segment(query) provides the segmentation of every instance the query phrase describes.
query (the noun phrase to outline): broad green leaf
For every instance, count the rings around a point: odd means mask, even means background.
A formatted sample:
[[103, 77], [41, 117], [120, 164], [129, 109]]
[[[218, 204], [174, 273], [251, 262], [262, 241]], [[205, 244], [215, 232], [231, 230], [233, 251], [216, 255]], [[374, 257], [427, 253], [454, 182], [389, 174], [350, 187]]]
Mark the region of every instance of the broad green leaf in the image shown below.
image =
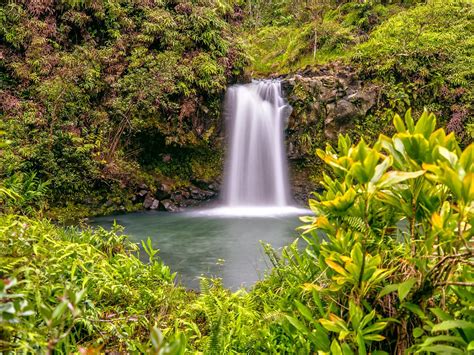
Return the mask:
[[454, 167], [458, 160], [458, 158], [456, 154], [443, 147], [439, 146], [438, 147], [438, 151], [439, 155], [445, 159], [452, 167]]
[[452, 320], [453, 319], [452, 315], [449, 314], [444, 311], [440, 308], [436, 307], [437, 308], [430, 308], [430, 311], [434, 314], [442, 321]]
[[463, 180], [462, 185], [462, 197], [466, 204], [470, 203], [470, 202], [474, 201], [474, 173], [467, 173]]
[[370, 323], [374, 318], [376, 314], [375, 309], [368, 313], [370, 314], [365, 315], [362, 320], [360, 324], [360, 327], [361, 329], [366, 327], [366, 325]]
[[314, 345], [317, 351], [318, 350], [325, 351], [329, 351], [330, 347], [330, 340], [328, 334], [321, 325], [316, 323], [317, 324], [313, 324], [315, 329], [311, 330], [313, 331], [307, 335], [311, 341]]
[[44, 320], [47, 321], [51, 319], [52, 311], [49, 307], [44, 304], [40, 304], [39, 307], [39, 311]]
[[310, 333], [309, 332], [309, 331], [305, 325], [297, 319], [293, 317], [286, 315], [286, 318], [296, 329], [304, 334]]
[[363, 263], [364, 255], [362, 249], [362, 247], [360, 243], [356, 243], [351, 251], [351, 257], [355, 265], [356, 264], [358, 266], [358, 270], [359, 270]]
[[67, 302], [64, 301], [57, 305], [52, 314], [52, 317], [50, 317], [54, 320], [58, 320], [63, 315], [67, 308]]
[[436, 354], [441, 354], [445, 355], [454, 354], [452, 355], [459, 354], [465, 354], [464, 351], [449, 345], [434, 345], [430, 346], [424, 347], [421, 349], [425, 352], [432, 352]]
[[391, 164], [392, 164], [392, 159], [389, 155], [389, 157], [385, 158], [382, 163], [378, 164], [375, 169], [375, 172], [370, 182], [374, 184], [378, 182], [383, 175]]
[[432, 329], [432, 332], [444, 331], [458, 328], [461, 329], [474, 329], [474, 322], [470, 322], [465, 320], [447, 320], [435, 325]]
[[308, 321], [313, 322], [314, 320], [314, 318], [310, 309], [297, 300], [295, 300], [295, 304], [298, 310]]
[[352, 355], [354, 354], [351, 348], [350, 347], [347, 343], [343, 343], [341, 347], [342, 347], [343, 355]]
[[394, 115], [393, 123], [396, 129], [399, 133], [402, 133], [406, 132], [406, 128], [404, 123], [400, 116], [397, 114]]
[[381, 341], [385, 339], [385, 337], [381, 335], [365, 335], [363, 336], [365, 340], [374, 341]]
[[388, 294], [398, 290], [398, 284], [391, 284], [393, 285], [388, 285], [383, 288], [379, 294], [379, 297], [382, 297]]
[[405, 114], [405, 121], [407, 128], [410, 133], [414, 133], [414, 123], [411, 112], [411, 108], [407, 110]]
[[401, 307], [403, 307], [409, 310], [413, 313], [417, 315], [422, 319], [426, 319], [427, 317], [421, 308], [417, 305], [411, 303], [405, 302], [406, 303], [402, 303]]
[[362, 332], [364, 335], [369, 334], [375, 332], [381, 331], [382, 330], [387, 326], [388, 322], [377, 322], [364, 329], [363, 330]]
[[377, 184], [377, 186], [381, 189], [392, 186], [392, 185], [397, 184], [406, 180], [416, 178], [426, 173], [422, 170], [419, 171], [411, 172], [394, 171], [390, 171], [384, 174]]
[[161, 331], [158, 327], [154, 326], [151, 331], [150, 335], [150, 339], [152, 343], [152, 345], [154, 349], [159, 349], [164, 339], [163, 335]]
[[357, 195], [357, 194], [353, 188], [351, 188], [343, 194], [338, 196], [332, 200], [322, 201], [321, 204], [326, 207], [335, 211], [333, 212], [344, 212], [352, 206]]
[[467, 348], [467, 351], [474, 351], [474, 340], [470, 342]]
[[424, 330], [422, 328], [418, 327], [416, 327], [415, 329], [414, 327], [413, 334], [414, 338], [418, 338], [422, 336], [424, 334]]
[[359, 355], [366, 355], [367, 353], [366, 349], [364, 336], [360, 333], [357, 333], [356, 340], [358, 347], [358, 351]]
[[416, 282], [416, 279], [411, 278], [398, 285], [398, 293], [400, 301], [403, 301], [405, 298], [409, 293], [411, 289]]
[[[440, 335], [439, 336], [435, 336], [426, 338], [422, 344], [421, 345], [421, 346], [425, 346], [430, 345], [437, 342], [445, 342], [458, 344], [463, 346], [467, 345], [465, 341], [460, 336]], [[421, 328], [417, 328], [415, 329], [419, 329]]]
[[471, 143], [463, 152], [459, 160], [460, 165], [461, 165], [466, 172], [474, 172], [474, 143]]
[[341, 319], [336, 316], [332, 314], [328, 315], [331, 319], [332, 320], [324, 319], [325, 318], [319, 319], [320, 324], [326, 329], [334, 332], [339, 333], [343, 331], [348, 331], [347, 327]]
[[344, 276], [348, 276], [348, 274], [346, 270], [340, 265], [336, 262], [328, 258], [326, 260], [325, 258], [325, 263], [332, 269]]
[[336, 339], [334, 339], [331, 344], [330, 350], [331, 354], [332, 355], [343, 355], [342, 350], [339, 344]]
[[418, 133], [423, 135], [424, 137], [428, 139], [429, 137], [433, 132], [436, 126], [436, 117], [431, 112], [431, 114], [427, 111], [425, 110], [420, 118], [416, 124], [414, 131], [414, 133]]
[[428, 140], [424, 136], [420, 134], [411, 135], [407, 134], [399, 134], [398, 137], [402, 143], [405, 151], [410, 158], [419, 163], [428, 162], [432, 162], [432, 152], [430, 148]]
[[363, 317], [363, 312], [354, 302], [350, 301], [349, 305], [349, 309], [350, 321], [351, 322], [354, 329], [357, 329]]

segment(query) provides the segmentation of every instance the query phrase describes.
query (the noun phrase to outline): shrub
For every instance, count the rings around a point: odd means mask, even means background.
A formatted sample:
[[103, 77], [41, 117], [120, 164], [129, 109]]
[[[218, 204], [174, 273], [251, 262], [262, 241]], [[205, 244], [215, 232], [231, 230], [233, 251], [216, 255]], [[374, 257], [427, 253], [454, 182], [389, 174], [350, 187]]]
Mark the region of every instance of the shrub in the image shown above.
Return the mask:
[[[423, 5], [416, 6], [391, 17], [372, 32], [368, 41], [355, 47], [352, 59], [354, 63], [359, 64], [362, 75], [367, 79], [374, 79], [380, 82], [384, 88], [384, 107], [393, 112], [401, 113], [411, 106], [421, 112], [425, 107], [445, 118], [441, 123], [447, 126], [450, 117], [459, 119], [459, 113], [464, 112], [465, 119], [461, 123], [451, 122], [451, 126], [464, 127], [472, 121], [473, 113], [472, 103], [474, 99], [473, 82], [474, 75], [473, 68], [474, 49], [472, 20], [474, 15], [474, 8], [471, 2], [449, 1], [433, 1]], [[472, 141], [473, 137], [453, 127], [462, 145], [466, 146]], [[404, 96], [403, 100], [410, 102], [405, 106], [399, 96]]]
[[[46, 350], [67, 353], [76, 351], [80, 348], [103, 348], [120, 351], [133, 351], [148, 349], [147, 341], [151, 330], [154, 326], [165, 327], [167, 309], [187, 299], [182, 289], [173, 286], [174, 274], [155, 257], [156, 251], [144, 242], [144, 249], [150, 256], [149, 264], [143, 264], [136, 255], [138, 247], [127, 240], [125, 236], [117, 234], [119, 227], [111, 231], [86, 229], [81, 231], [76, 228], [59, 228], [46, 221], [40, 221], [8, 215], [0, 216], [0, 350], [8, 352], [33, 352]], [[157, 341], [157, 329], [152, 332], [152, 343]]]
[[349, 354], [356, 351], [360, 353], [421, 351], [462, 353], [472, 348], [474, 339], [474, 318], [467, 308], [474, 296], [472, 290], [474, 286], [472, 268], [474, 253], [472, 249], [474, 185], [474, 144], [461, 151], [452, 132], [448, 136], [441, 128], [435, 131], [436, 121], [434, 115], [424, 112], [416, 124], [408, 110], [404, 121], [396, 115], [394, 121], [397, 132], [392, 138], [382, 135], [372, 148], [362, 140], [354, 146], [348, 136], [340, 136], [336, 150], [329, 146], [317, 153], [331, 169], [333, 174], [324, 176], [325, 191], [309, 202], [315, 217], [306, 217], [303, 238], [308, 243], [303, 253], [294, 244], [283, 251], [283, 259], [275, 260], [276, 268], [273, 273], [280, 276], [281, 287], [293, 290], [284, 292], [285, 308], [290, 308], [281, 327], [288, 337], [313, 353], [319, 351]]
[[472, 268], [474, 256], [472, 245], [474, 213], [474, 144], [461, 151], [453, 133], [448, 134], [442, 129], [435, 130], [436, 116], [425, 111], [416, 123], [408, 110], [404, 120], [395, 115], [394, 123], [397, 133], [390, 137], [382, 135], [372, 147], [362, 141], [354, 145], [348, 136], [340, 136], [336, 148], [329, 147], [317, 153], [332, 170], [322, 181], [325, 189], [309, 203], [314, 215], [303, 218], [305, 225], [301, 228], [306, 245], [298, 247], [298, 240], [278, 253], [268, 245], [264, 247], [274, 267], [252, 290], [232, 292], [223, 288], [220, 280], [201, 280], [201, 294], [173, 285], [174, 274], [158, 260], [149, 240], [141, 246], [150, 258], [145, 265], [136, 257], [137, 246], [129, 242], [117, 226], [112, 231], [56, 227], [49, 222], [5, 215], [0, 217], [0, 350], [5, 351], [121, 351], [181, 354], [184, 350], [217, 353], [247, 352], [286, 353], [376, 354], [413, 352], [464, 353], [472, 351], [474, 342], [474, 319], [472, 307], [474, 281]]

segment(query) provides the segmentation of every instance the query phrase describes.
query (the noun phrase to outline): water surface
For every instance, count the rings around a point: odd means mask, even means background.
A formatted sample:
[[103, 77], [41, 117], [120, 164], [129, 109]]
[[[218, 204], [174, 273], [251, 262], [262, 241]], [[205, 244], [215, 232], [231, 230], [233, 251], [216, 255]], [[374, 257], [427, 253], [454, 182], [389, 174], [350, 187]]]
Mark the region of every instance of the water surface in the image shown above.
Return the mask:
[[[190, 288], [199, 289], [199, 279], [200, 275], [221, 277], [225, 286], [235, 290], [241, 286], [250, 286], [263, 276], [265, 270], [270, 266], [268, 260], [263, 251], [260, 241], [271, 244], [275, 249], [291, 243], [299, 235], [294, 229], [301, 224], [294, 210], [292, 215], [276, 214], [272, 216], [263, 216], [253, 217], [243, 214], [234, 217], [230, 214], [218, 215], [200, 212], [192, 213], [174, 213], [148, 211], [136, 213], [95, 218], [93, 224], [110, 228], [114, 221], [125, 227], [125, 232], [134, 243], [151, 237], [154, 247], [160, 249], [159, 255], [172, 270], [178, 272], [178, 281]], [[143, 260], [147, 261], [147, 255], [142, 255]]]

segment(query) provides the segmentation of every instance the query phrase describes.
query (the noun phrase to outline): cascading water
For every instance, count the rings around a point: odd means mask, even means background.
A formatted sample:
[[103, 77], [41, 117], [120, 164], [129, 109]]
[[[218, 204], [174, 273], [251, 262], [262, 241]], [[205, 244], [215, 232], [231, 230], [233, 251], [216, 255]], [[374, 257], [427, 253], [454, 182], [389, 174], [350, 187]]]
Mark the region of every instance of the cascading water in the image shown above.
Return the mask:
[[286, 159], [283, 135], [283, 126], [290, 112], [291, 108], [282, 96], [280, 82], [275, 80], [263, 80], [244, 85], [237, 85], [229, 88], [226, 99], [226, 112], [228, 128], [229, 150], [227, 159], [224, 189], [224, 203], [230, 207], [249, 207], [262, 206], [281, 207], [290, 205], [290, 198]]
[[278, 80], [261, 80], [243, 85], [236, 85], [229, 88], [226, 97], [226, 111], [228, 147], [223, 195], [223, 206], [210, 209], [193, 212], [194, 215], [265, 217], [278, 215], [305, 214], [311, 211], [292, 206], [287, 170], [287, 161], [285, 152], [283, 135], [285, 122], [291, 112], [291, 108], [282, 95], [281, 84]]

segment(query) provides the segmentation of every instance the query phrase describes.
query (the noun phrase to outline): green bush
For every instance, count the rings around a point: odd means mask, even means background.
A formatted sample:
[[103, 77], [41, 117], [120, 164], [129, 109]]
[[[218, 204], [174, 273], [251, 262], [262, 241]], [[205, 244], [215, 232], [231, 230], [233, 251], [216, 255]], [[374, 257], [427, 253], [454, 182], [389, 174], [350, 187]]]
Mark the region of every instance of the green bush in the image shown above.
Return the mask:
[[[221, 102], [226, 86], [240, 75], [246, 62], [242, 47], [233, 29], [239, 25], [231, 20], [238, 9], [236, 1], [124, 2], [114, 1], [43, 3], [8, 2], [0, 6], [0, 35], [3, 46], [0, 67], [1, 126], [11, 143], [1, 154], [0, 178], [8, 178], [16, 174], [34, 174], [42, 181], [50, 181], [49, 205], [62, 207], [71, 202], [82, 203], [91, 197], [91, 190], [107, 193], [110, 188], [134, 185], [146, 168], [137, 164], [139, 155], [152, 155], [148, 145], [134, 138], [148, 134], [149, 139], [159, 142], [161, 152], [183, 147], [189, 150], [214, 147], [218, 137]], [[161, 158], [155, 154], [154, 158], [157, 162]]]
[[368, 41], [357, 46], [354, 50], [353, 61], [359, 64], [364, 78], [377, 80], [383, 87], [384, 105], [390, 112], [403, 112], [411, 106], [420, 111], [425, 107], [444, 118], [441, 124], [456, 134], [463, 145], [468, 145], [474, 137], [464, 129], [473, 120], [474, 82], [473, 62], [474, 54], [473, 28], [474, 8], [470, 2], [448, 1], [433, 1], [396, 14], [383, 23], [372, 32]]
[[174, 275], [169, 268], [155, 258], [156, 251], [144, 242], [144, 249], [150, 256], [149, 264], [143, 264], [136, 255], [137, 246], [129, 242], [125, 236], [118, 235], [119, 227], [111, 231], [86, 229], [81, 231], [75, 228], [59, 228], [46, 221], [35, 221], [25, 217], [1, 216], [0, 221], [0, 317], [0, 350], [8, 352], [35, 352], [47, 349], [67, 353], [75, 351], [82, 347], [114, 349], [118, 351], [136, 351], [146, 345], [152, 327], [168, 325], [167, 310], [193, 296], [185, 294], [183, 289], [173, 286]]
[[272, 278], [263, 281], [285, 290], [278, 298], [286, 310], [286, 320], [281, 323], [281, 328], [294, 345], [312, 352], [320, 351], [338, 354], [416, 351], [463, 353], [472, 348], [474, 343], [474, 318], [468, 306], [473, 301], [472, 236], [474, 185], [474, 144], [461, 153], [453, 133], [446, 135], [442, 128], [435, 131], [436, 121], [434, 115], [425, 112], [415, 124], [409, 110], [404, 121], [397, 115], [394, 120], [397, 133], [391, 138], [382, 135], [372, 148], [362, 141], [353, 146], [348, 136], [340, 136], [337, 149], [329, 147], [317, 153], [332, 170], [331, 177], [324, 175], [324, 191], [309, 203], [315, 217], [306, 217], [303, 238], [308, 244], [302, 253], [295, 244], [283, 251], [283, 259], [274, 258], [275, 268]]

